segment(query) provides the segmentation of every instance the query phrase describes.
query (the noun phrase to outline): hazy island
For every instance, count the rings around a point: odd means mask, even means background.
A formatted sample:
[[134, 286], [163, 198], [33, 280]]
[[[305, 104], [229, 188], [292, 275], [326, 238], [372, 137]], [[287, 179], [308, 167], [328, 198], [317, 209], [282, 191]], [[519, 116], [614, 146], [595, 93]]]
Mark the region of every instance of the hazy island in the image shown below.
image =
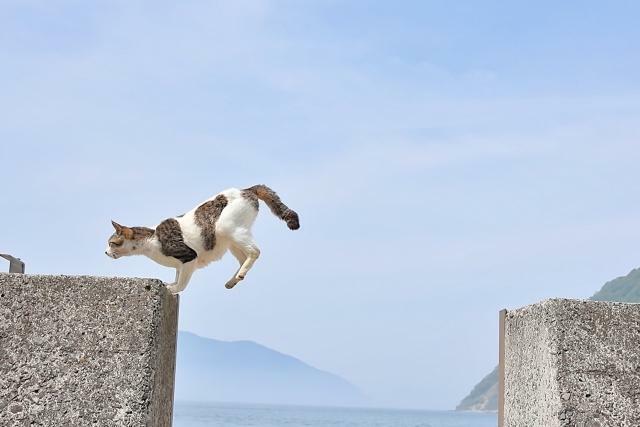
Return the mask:
[[296, 358], [271, 349], [251, 341], [222, 341], [203, 337], [184, 331], [179, 331], [178, 338], [175, 400], [180, 401], [203, 402], [237, 402], [271, 404], [318, 405], [331, 406], [362, 406], [367, 404], [368, 400], [358, 388], [346, 380], [334, 374], [313, 367]]

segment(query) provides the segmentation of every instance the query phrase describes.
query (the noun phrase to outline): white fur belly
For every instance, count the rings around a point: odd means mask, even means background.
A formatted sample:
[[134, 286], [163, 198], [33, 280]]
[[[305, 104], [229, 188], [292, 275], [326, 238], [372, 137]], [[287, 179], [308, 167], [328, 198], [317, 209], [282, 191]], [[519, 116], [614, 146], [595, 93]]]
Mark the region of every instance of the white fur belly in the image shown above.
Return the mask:
[[197, 268], [202, 268], [212, 262], [220, 259], [225, 254], [229, 247], [228, 239], [223, 235], [216, 234], [215, 247], [211, 250], [205, 250], [204, 243], [202, 236], [202, 230], [195, 222], [194, 213], [195, 209], [188, 212], [182, 217], [178, 219], [181, 226], [184, 242], [197, 253], [196, 264]]
[[218, 260], [226, 253], [229, 248], [229, 241], [226, 237], [222, 236], [216, 236], [216, 243], [213, 249], [209, 251], [203, 251], [198, 253], [197, 262], [197, 267], [200, 268], [207, 266], [211, 262]]

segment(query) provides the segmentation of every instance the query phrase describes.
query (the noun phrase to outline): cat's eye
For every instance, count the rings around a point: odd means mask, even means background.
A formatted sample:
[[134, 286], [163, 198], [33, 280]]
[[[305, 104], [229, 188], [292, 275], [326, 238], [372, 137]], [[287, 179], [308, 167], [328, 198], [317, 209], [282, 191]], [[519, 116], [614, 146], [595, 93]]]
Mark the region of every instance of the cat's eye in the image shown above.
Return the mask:
[[109, 241], [109, 245], [112, 247], [115, 247], [122, 246], [123, 242], [112, 241], [110, 243]]

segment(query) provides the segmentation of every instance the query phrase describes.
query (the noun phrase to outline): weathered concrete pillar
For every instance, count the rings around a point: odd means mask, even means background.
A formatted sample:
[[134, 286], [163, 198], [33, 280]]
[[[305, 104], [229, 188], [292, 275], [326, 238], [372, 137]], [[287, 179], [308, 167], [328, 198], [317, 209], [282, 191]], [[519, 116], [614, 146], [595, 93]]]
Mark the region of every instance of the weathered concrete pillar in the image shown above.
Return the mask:
[[546, 427], [567, 426], [586, 427], [623, 426], [640, 427], [640, 304], [632, 304], [554, 299], [508, 312], [505, 319], [505, 427]]
[[143, 279], [0, 274], [0, 425], [81, 426], [170, 426], [172, 415], [178, 302], [176, 297], [169, 294], [159, 280]]

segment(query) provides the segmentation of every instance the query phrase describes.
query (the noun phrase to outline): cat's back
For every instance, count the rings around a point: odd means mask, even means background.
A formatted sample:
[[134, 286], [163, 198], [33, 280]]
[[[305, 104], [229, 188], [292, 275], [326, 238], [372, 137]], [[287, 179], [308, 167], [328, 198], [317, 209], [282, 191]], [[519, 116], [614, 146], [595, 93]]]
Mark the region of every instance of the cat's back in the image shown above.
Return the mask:
[[199, 204], [193, 208], [194, 213], [198, 208], [207, 203], [216, 200], [224, 200], [228, 204], [232, 202], [237, 201], [244, 198], [247, 190], [243, 190], [236, 188], [229, 188], [212, 196], [206, 200]]
[[231, 203], [241, 198], [244, 191], [236, 188], [230, 188], [220, 192], [201, 202], [196, 205], [184, 214], [177, 217], [179, 220], [188, 221], [192, 221], [196, 218], [196, 213], [200, 214], [209, 209], [207, 208], [216, 205], [225, 207]]
[[196, 247], [196, 251], [209, 250], [211, 245], [205, 240], [216, 234], [220, 237], [233, 233], [238, 227], [250, 228], [257, 215], [258, 209], [258, 201], [252, 193], [236, 188], [229, 188], [196, 205], [188, 212], [175, 218], [179, 223], [185, 241]]

